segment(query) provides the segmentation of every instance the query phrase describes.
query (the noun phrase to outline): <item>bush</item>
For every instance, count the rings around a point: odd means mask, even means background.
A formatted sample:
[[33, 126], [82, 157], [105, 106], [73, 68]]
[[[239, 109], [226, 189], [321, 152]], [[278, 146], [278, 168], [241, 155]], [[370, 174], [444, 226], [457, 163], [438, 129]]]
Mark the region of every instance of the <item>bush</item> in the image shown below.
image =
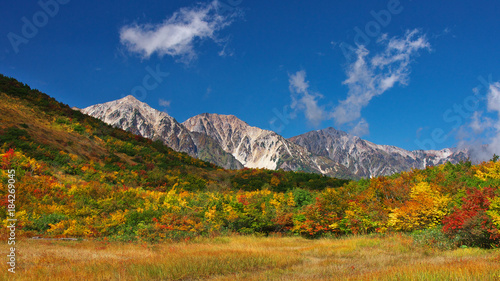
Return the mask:
[[4, 132], [0, 132], [0, 144], [5, 144], [9, 147], [13, 147], [20, 148], [24, 150], [29, 150], [30, 147], [29, 142], [31, 140], [31, 136], [29, 134], [26, 130], [15, 127], [8, 127]]
[[463, 205], [459, 208], [455, 209], [453, 213], [446, 217], [443, 221], [443, 232], [449, 237], [457, 242], [458, 246], [464, 245], [469, 246], [475, 246], [485, 248], [490, 248], [500, 243], [500, 236], [499, 231], [493, 223], [492, 219], [488, 216], [486, 212], [489, 208], [490, 203], [490, 199], [495, 196], [493, 188], [485, 188], [482, 190], [467, 191], [467, 195], [463, 199]]
[[311, 192], [310, 191], [299, 188], [295, 188], [292, 192], [294, 197], [294, 200], [296, 204], [296, 206], [300, 208], [300, 207], [312, 204], [313, 202], [314, 204], [314, 198]]
[[62, 214], [52, 213], [54, 214], [44, 214], [38, 219], [34, 221], [32, 230], [36, 230], [42, 232], [44, 232], [50, 228], [50, 224], [56, 224], [62, 221], [67, 219], [67, 216]]
[[456, 248], [456, 242], [443, 233], [440, 228], [433, 228], [429, 229], [421, 230], [412, 232], [410, 235], [413, 239], [414, 243], [420, 246], [425, 246], [442, 250], [450, 250]]

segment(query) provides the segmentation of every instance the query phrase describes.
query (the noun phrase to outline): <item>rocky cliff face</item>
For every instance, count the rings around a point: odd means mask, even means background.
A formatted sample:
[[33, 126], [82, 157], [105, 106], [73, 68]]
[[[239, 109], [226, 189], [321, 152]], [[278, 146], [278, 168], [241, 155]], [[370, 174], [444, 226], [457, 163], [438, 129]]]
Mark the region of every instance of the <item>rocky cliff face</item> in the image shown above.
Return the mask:
[[182, 123], [188, 130], [208, 135], [217, 141], [226, 152], [230, 153], [240, 162], [246, 167], [253, 168], [281, 169], [288, 170], [314, 172], [330, 175], [337, 175], [339, 172], [346, 173], [346, 170], [329, 159], [312, 154], [303, 147], [295, 144], [287, 140], [274, 132], [251, 126], [234, 116], [230, 115], [209, 114], [205, 113], [193, 117]]
[[429, 165], [436, 165], [445, 163], [448, 161], [455, 163], [467, 159], [469, 153], [465, 150], [447, 149], [436, 151], [408, 151], [397, 147], [384, 145], [378, 145], [332, 128], [321, 130], [313, 131], [288, 139], [292, 142], [304, 147], [312, 153], [318, 155], [326, 157], [345, 166], [350, 172], [359, 177], [373, 177], [383, 175], [389, 175], [397, 172], [406, 171], [416, 168], [422, 169]]
[[160, 140], [176, 151], [185, 152], [191, 156], [213, 163], [226, 168], [237, 169], [244, 167], [237, 160], [221, 148], [216, 141], [209, 139], [205, 136], [197, 134], [193, 134], [173, 118], [166, 113], [152, 108], [145, 103], [139, 101], [132, 96], [128, 96], [119, 100], [109, 102], [95, 105], [82, 109], [82, 112], [89, 115], [97, 118], [109, 124], [153, 140]]

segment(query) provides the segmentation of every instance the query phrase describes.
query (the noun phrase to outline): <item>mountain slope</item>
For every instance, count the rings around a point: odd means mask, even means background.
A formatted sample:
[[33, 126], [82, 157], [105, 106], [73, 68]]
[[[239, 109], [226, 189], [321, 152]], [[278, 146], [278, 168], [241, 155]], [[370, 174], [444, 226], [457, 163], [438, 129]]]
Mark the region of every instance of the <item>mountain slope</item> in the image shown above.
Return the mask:
[[314, 172], [334, 176], [348, 176], [347, 170], [341, 165], [339, 165], [327, 158], [314, 155], [302, 147], [286, 140], [281, 136], [274, 132], [251, 126], [236, 117], [232, 115], [224, 115], [204, 113], [190, 118], [182, 123], [190, 131], [204, 134], [209, 136], [216, 140], [225, 151], [231, 154], [246, 167], [253, 168], [281, 169], [286, 170]]
[[438, 151], [408, 151], [397, 147], [384, 145], [378, 145], [343, 132], [330, 127], [326, 129], [313, 131], [288, 139], [294, 143], [304, 147], [312, 153], [318, 155], [326, 157], [347, 167], [355, 175], [361, 177], [371, 177], [383, 175], [388, 175], [403, 171], [407, 171], [415, 168], [422, 169], [429, 165], [436, 165], [445, 163], [449, 161], [455, 163], [467, 159], [468, 155], [467, 150], [445, 149]]
[[129, 95], [121, 99], [101, 104], [95, 105], [82, 109], [82, 112], [99, 119], [110, 125], [120, 128], [153, 140], [160, 140], [167, 145], [176, 151], [185, 152], [191, 156], [202, 160], [211, 162], [224, 168], [239, 169], [243, 167], [236, 159], [219, 147], [217, 142], [209, 139], [205, 136], [197, 134], [193, 134], [173, 118], [166, 113], [157, 110]]

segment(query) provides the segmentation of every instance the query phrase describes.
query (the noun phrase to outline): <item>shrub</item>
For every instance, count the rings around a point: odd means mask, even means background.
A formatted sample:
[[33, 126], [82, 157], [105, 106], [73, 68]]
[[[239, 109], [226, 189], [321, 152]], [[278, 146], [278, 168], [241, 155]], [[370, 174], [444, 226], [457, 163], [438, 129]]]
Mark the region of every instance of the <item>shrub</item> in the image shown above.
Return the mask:
[[423, 230], [413, 231], [410, 235], [413, 239], [414, 243], [420, 246], [425, 246], [442, 250], [450, 250], [456, 247], [454, 240], [449, 238], [448, 236], [443, 233], [439, 227], [435, 227], [437, 228], [432, 228]]
[[310, 191], [299, 188], [296, 188], [292, 191], [294, 199], [296, 206], [300, 208], [300, 207], [312, 204], [313, 202], [314, 204], [314, 198], [311, 192]]
[[453, 213], [446, 217], [443, 221], [443, 232], [451, 238], [456, 240], [459, 245], [473, 246], [489, 248], [500, 243], [500, 235], [498, 230], [490, 217], [486, 213], [490, 204], [490, 199], [494, 197], [494, 190], [491, 188], [485, 188], [481, 190], [477, 189], [473, 191], [467, 191], [467, 195], [463, 199], [463, 204], [460, 208], [456, 208]]
[[62, 214], [52, 213], [54, 214], [43, 214], [41, 217], [34, 221], [32, 230], [36, 230], [41, 232], [45, 232], [46, 231], [50, 228], [50, 224], [54, 225], [62, 221], [67, 219], [67, 216]]

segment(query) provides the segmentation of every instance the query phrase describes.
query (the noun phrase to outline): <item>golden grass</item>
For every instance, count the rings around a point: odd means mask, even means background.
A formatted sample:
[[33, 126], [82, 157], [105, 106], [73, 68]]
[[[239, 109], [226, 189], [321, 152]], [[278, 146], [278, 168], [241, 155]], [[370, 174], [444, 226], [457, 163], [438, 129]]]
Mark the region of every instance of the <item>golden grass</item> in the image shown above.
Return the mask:
[[80, 241], [19, 240], [17, 245], [18, 263], [15, 275], [7, 272], [7, 265], [2, 262], [0, 280], [259, 280], [500, 280], [500, 251], [469, 248], [450, 251], [440, 251], [416, 247], [409, 237], [398, 235], [385, 237], [358, 237], [335, 239], [308, 240], [296, 237], [260, 237], [240, 236], [211, 238], [200, 238], [190, 242], [168, 243], [153, 245], [131, 243]]

